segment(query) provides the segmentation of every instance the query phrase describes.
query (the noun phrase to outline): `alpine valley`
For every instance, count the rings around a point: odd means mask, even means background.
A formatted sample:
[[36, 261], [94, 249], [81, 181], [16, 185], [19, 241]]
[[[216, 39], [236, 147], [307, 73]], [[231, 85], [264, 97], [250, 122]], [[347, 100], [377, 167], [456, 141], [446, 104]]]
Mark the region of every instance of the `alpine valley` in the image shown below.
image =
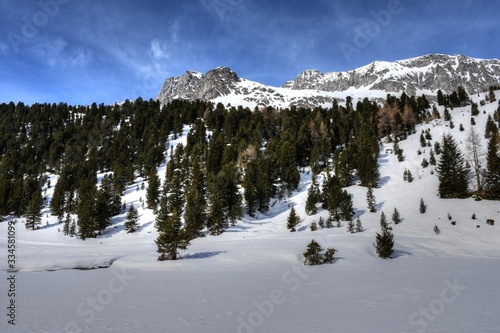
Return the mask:
[[0, 103], [0, 287], [0, 332], [58, 332], [281, 333], [407, 333], [420, 332], [495, 333], [500, 331], [500, 137], [500, 61], [434, 54], [390, 63], [377, 61], [352, 71], [324, 73], [309, 69], [277, 88], [244, 79], [225, 66], [202, 73], [192, 71], [166, 80], [156, 99], [137, 99], [111, 105], [26, 104], [10, 102]]

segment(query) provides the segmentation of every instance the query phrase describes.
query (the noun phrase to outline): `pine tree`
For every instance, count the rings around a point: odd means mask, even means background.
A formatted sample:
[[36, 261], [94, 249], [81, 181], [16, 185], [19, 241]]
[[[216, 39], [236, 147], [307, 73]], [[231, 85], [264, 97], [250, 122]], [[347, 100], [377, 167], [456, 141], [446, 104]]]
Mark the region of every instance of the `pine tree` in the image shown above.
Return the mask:
[[347, 231], [347, 232], [352, 233], [354, 233], [355, 229], [355, 225], [353, 221], [351, 219], [349, 222], [348, 220]]
[[357, 155], [356, 164], [357, 174], [361, 184], [370, 187], [377, 187], [380, 176], [378, 168], [378, 161], [379, 150], [377, 137], [372, 127], [369, 123], [363, 123], [357, 136], [356, 137], [355, 142], [357, 149]]
[[323, 249], [314, 239], [308, 244], [306, 252], [303, 253], [304, 259], [304, 265], [319, 265], [323, 264], [324, 259], [322, 253]]
[[495, 200], [500, 200], [500, 156], [498, 150], [500, 139], [498, 132], [496, 131], [491, 137], [488, 144], [487, 159], [487, 169], [485, 183], [485, 188], [488, 198]]
[[419, 212], [422, 214], [426, 213], [427, 207], [423, 199], [423, 198], [420, 199]]
[[190, 233], [192, 238], [197, 237], [201, 235], [201, 231], [206, 225], [207, 219], [207, 215], [206, 211], [207, 207], [205, 183], [205, 175], [201, 163], [197, 160], [193, 161], [192, 169], [186, 191], [186, 203], [184, 217], [186, 225], [186, 230]]
[[442, 145], [442, 152], [440, 160], [436, 169], [439, 181], [439, 194], [441, 198], [463, 198], [467, 196], [467, 177], [468, 171], [464, 165], [464, 160], [460, 151], [456, 143], [451, 134], [447, 134], [443, 136]]
[[63, 230], [63, 234], [67, 236], [70, 234], [71, 219], [69, 213], [68, 213], [64, 221]]
[[323, 262], [324, 264], [328, 263], [329, 264], [333, 263], [335, 259], [334, 256], [336, 252], [336, 249], [332, 248], [327, 248], [325, 252]]
[[392, 221], [394, 224], [398, 224], [401, 223], [402, 220], [399, 212], [396, 207], [395, 209], [394, 207], [394, 211], [392, 215]]
[[69, 231], [70, 237], [74, 237], [76, 234], [76, 225], [75, 220], [72, 220]]
[[27, 229], [31, 229], [33, 230], [37, 229], [40, 224], [42, 219], [42, 215], [41, 211], [43, 207], [43, 198], [41, 192], [37, 189], [32, 195], [27, 208], [26, 217], [26, 221], [25, 225]]
[[175, 210], [170, 214], [165, 214], [166, 209], [165, 204], [161, 206], [160, 211], [157, 217], [156, 223], [159, 234], [155, 242], [158, 248], [157, 252], [161, 254], [158, 258], [159, 261], [168, 260], [174, 260], [178, 259], [178, 250], [185, 250], [189, 245], [189, 238], [188, 234], [182, 225], [180, 214]]
[[305, 211], [307, 215], [315, 215], [317, 212], [317, 208], [316, 206], [319, 201], [321, 196], [316, 180], [316, 176], [314, 173], [312, 176], [312, 181], [311, 185], [308, 190], [308, 193], [306, 201]]
[[369, 187], [367, 192], [366, 199], [369, 211], [373, 213], [376, 212], [376, 200], [373, 191], [372, 187]]
[[138, 221], [139, 217], [138, 212], [134, 205], [132, 203], [127, 214], [127, 221], [124, 226], [125, 232], [126, 230], [128, 234], [129, 233], [135, 232], [138, 226]]
[[356, 227], [355, 231], [358, 232], [362, 232], [363, 230], [362, 223], [359, 217], [356, 220]]
[[156, 212], [157, 208], [158, 208], [158, 204], [160, 193], [160, 182], [158, 177], [156, 168], [153, 168], [150, 172], [148, 176], [148, 185], [147, 189], [146, 198], [147, 208], [151, 209]]
[[295, 210], [293, 206], [287, 219], [287, 227], [291, 232], [295, 232], [296, 231], [295, 227], [296, 228], [300, 222], [300, 217], [297, 215]]
[[439, 235], [441, 232], [438, 226], [436, 224], [433, 229], [433, 231], [437, 234], [435, 235]]
[[385, 218], [385, 214], [382, 214], [380, 223], [381, 225], [381, 233], [376, 233], [376, 242], [374, 245], [377, 254], [380, 258], [385, 259], [389, 258], [393, 252], [394, 241], [393, 239], [394, 237], [390, 229], [387, 225]]
[[318, 225], [317, 222], [313, 221], [314, 222], [311, 222], [310, 226], [310, 230], [312, 231], [316, 231], [318, 229]]

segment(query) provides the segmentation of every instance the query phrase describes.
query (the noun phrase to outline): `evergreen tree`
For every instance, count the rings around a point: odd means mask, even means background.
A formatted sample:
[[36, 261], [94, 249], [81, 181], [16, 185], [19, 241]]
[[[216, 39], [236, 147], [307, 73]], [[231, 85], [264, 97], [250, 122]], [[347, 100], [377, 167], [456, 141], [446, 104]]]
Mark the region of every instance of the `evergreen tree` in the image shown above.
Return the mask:
[[398, 224], [401, 223], [402, 220], [399, 212], [396, 207], [395, 209], [394, 207], [394, 211], [392, 215], [392, 221], [394, 224]]
[[495, 200], [500, 200], [500, 157], [498, 148], [500, 139], [498, 132], [495, 132], [490, 139], [488, 144], [487, 157], [487, 168], [485, 184], [485, 188], [488, 198]]
[[376, 212], [376, 200], [373, 191], [372, 187], [369, 187], [367, 191], [366, 199], [369, 211], [373, 213]]
[[87, 238], [95, 238], [95, 232], [98, 228], [95, 217], [95, 199], [97, 190], [94, 183], [94, 187], [93, 187], [79, 199], [79, 204], [77, 209], [78, 219], [78, 226], [81, 239], [84, 240]]
[[188, 234], [182, 226], [182, 224], [180, 215], [175, 209], [171, 214], [165, 213], [167, 211], [165, 202], [161, 207], [156, 220], [156, 223], [159, 234], [155, 242], [158, 248], [157, 252], [161, 254], [158, 258], [159, 261], [168, 260], [174, 260], [178, 259], [178, 250], [185, 250], [189, 245], [189, 238]]
[[316, 206], [319, 201], [321, 197], [320, 191], [318, 185], [316, 181], [316, 176], [314, 173], [312, 176], [312, 181], [311, 185], [308, 190], [308, 197], [307, 195], [305, 210], [307, 215], [315, 215], [317, 212], [317, 208]]
[[377, 254], [380, 258], [385, 259], [389, 258], [393, 252], [394, 241], [393, 239], [394, 237], [390, 229], [387, 225], [385, 218], [385, 214], [382, 212], [380, 224], [381, 224], [381, 233], [376, 233], [376, 242], [374, 245]]
[[63, 233], [66, 237], [67, 236], [70, 234], [70, 227], [71, 221], [69, 213], [68, 213], [64, 221], [63, 229]]
[[319, 265], [323, 264], [324, 260], [323, 255], [320, 253], [324, 250], [323, 249], [315, 240], [313, 240], [308, 244], [306, 252], [303, 253], [304, 259], [304, 265]]
[[127, 214], [127, 221], [124, 226], [125, 232], [126, 230], [128, 234], [129, 233], [135, 232], [138, 226], [138, 221], [139, 217], [138, 212], [134, 205], [132, 203]]
[[420, 200], [419, 208], [419, 212], [422, 214], [426, 213], [427, 207], [422, 197]]
[[207, 208], [205, 184], [205, 176], [200, 162], [196, 160], [193, 161], [192, 169], [186, 191], [186, 203], [184, 217], [186, 225], [186, 230], [190, 233], [192, 238], [197, 237], [201, 235], [201, 230], [205, 227], [207, 220], [206, 208]]
[[348, 220], [347, 231], [350, 233], [354, 233], [355, 229], [355, 225], [353, 221], [351, 219], [349, 222]]
[[42, 215], [41, 211], [43, 207], [43, 198], [41, 192], [37, 189], [32, 195], [27, 208], [26, 217], [26, 221], [25, 225], [27, 229], [31, 229], [33, 230], [37, 229], [40, 224], [42, 219]]
[[295, 232], [296, 231], [295, 227], [296, 228], [300, 222], [300, 217], [297, 215], [295, 210], [293, 206], [287, 219], [287, 227], [291, 232]]
[[329, 264], [333, 263], [335, 259], [334, 256], [336, 252], [336, 249], [332, 248], [327, 248], [325, 252], [324, 257], [323, 263], [329, 263]]
[[364, 123], [361, 127], [360, 131], [356, 137], [355, 142], [357, 148], [356, 161], [357, 174], [361, 184], [370, 187], [377, 187], [380, 176], [378, 168], [378, 160], [379, 150], [377, 137], [372, 127], [369, 123]]
[[435, 235], [439, 235], [441, 232], [438, 226], [436, 224], [433, 229], [433, 231], [437, 234]]
[[160, 193], [160, 183], [156, 168], [152, 168], [148, 176], [148, 185], [146, 194], [146, 198], [147, 208], [151, 209], [156, 212], [158, 205]]
[[355, 231], [358, 232], [362, 232], [363, 230], [362, 223], [359, 217], [356, 220], [356, 227]]
[[467, 187], [467, 177], [468, 171], [465, 167], [463, 157], [452, 135], [450, 134], [444, 134], [442, 142], [442, 153], [436, 170], [438, 175], [439, 183], [439, 194], [441, 198], [462, 198], [466, 197], [468, 192]]
[[311, 222], [310, 226], [310, 230], [312, 231], [316, 231], [318, 229], [318, 225], [317, 222], [313, 221], [314, 222]]
[[74, 220], [73, 219], [70, 226], [69, 233], [70, 237], [74, 237], [76, 234], [76, 224]]

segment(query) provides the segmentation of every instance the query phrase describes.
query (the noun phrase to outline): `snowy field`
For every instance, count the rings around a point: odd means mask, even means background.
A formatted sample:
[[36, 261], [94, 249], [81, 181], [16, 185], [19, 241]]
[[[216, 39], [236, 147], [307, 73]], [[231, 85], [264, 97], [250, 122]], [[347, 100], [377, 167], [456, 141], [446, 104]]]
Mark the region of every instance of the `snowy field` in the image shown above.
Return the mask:
[[[423, 157], [428, 157], [428, 150], [418, 155], [420, 130], [430, 128], [433, 141], [441, 140], [443, 133], [451, 132], [462, 147], [470, 122], [469, 107], [451, 110], [455, 129], [449, 129], [442, 120], [419, 126], [416, 133], [400, 144], [405, 156], [405, 162], [398, 162], [395, 155], [385, 153], [393, 144], [382, 146], [380, 158], [381, 187], [374, 190], [378, 212], [370, 213], [366, 206], [366, 188], [357, 186], [347, 188], [353, 199], [356, 215], [363, 222], [364, 232], [350, 234], [344, 221], [341, 227], [310, 231], [309, 224], [320, 216], [327, 217], [328, 212], [320, 208], [316, 216], [307, 216], [304, 211], [307, 192], [312, 177], [306, 172], [302, 173], [299, 190], [284, 202], [276, 202], [267, 214], [252, 218], [246, 216], [224, 234], [195, 239], [179, 261], [156, 261], [154, 216], [150, 210], [141, 208], [139, 198], [145, 199], [145, 190], [136, 190], [142, 179], [128, 189], [123, 201], [139, 206], [141, 228], [130, 235], [123, 230], [125, 215], [117, 216], [103, 236], [83, 241], [63, 235], [55, 217], [44, 215], [43, 228], [35, 231], [25, 230], [23, 219], [17, 219], [16, 232], [15, 326], [8, 324], [9, 283], [7, 237], [10, 219], [0, 223], [1, 311], [0, 332], [158, 332], [319, 333], [328, 332], [351, 333], [469, 332], [473, 333], [500, 332], [500, 205], [499, 201], [443, 200], [437, 197], [437, 176], [430, 174], [431, 167], [423, 169], [420, 165]], [[396, 206], [404, 221], [394, 226], [395, 252], [391, 260], [377, 258], [373, 245], [379, 226], [380, 215], [383, 210], [389, 220]], [[335, 264], [314, 267], [304, 266], [302, 254], [313, 237], [324, 248], [333, 246], [337, 251]], [[302, 219], [298, 232], [290, 233], [286, 227], [286, 219], [293, 205]], [[496, 109], [497, 103], [480, 108], [476, 129], [483, 133], [487, 115]], [[403, 181], [403, 172], [408, 168], [416, 179], [411, 183]], [[429, 207], [424, 215], [419, 212], [420, 197]], [[486, 219], [495, 219], [496, 226], [486, 225]], [[165, 169], [163, 165], [158, 171], [163, 180]], [[439, 226], [442, 234], [432, 232], [435, 225]], [[458, 130], [460, 122], [466, 129], [463, 133]], [[457, 224], [451, 225], [448, 212]], [[184, 141], [184, 136], [170, 144]]]

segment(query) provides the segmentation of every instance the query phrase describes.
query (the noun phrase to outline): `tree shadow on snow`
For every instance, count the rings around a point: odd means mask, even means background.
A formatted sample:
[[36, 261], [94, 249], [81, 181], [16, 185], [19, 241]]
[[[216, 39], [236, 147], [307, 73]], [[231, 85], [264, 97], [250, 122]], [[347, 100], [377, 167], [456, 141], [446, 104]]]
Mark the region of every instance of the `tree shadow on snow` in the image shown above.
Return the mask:
[[210, 252], [198, 252], [191, 254], [189, 254], [182, 256], [182, 259], [204, 259], [213, 257], [223, 253], [227, 253], [227, 251], [212, 251]]
[[390, 181], [391, 177], [389, 176], [386, 176], [382, 177], [379, 181], [379, 186], [383, 186], [387, 184]]
[[391, 256], [389, 256], [393, 259], [394, 259], [401, 257], [405, 257], [410, 256], [413, 254], [411, 253], [406, 251], [400, 250], [394, 250]]

